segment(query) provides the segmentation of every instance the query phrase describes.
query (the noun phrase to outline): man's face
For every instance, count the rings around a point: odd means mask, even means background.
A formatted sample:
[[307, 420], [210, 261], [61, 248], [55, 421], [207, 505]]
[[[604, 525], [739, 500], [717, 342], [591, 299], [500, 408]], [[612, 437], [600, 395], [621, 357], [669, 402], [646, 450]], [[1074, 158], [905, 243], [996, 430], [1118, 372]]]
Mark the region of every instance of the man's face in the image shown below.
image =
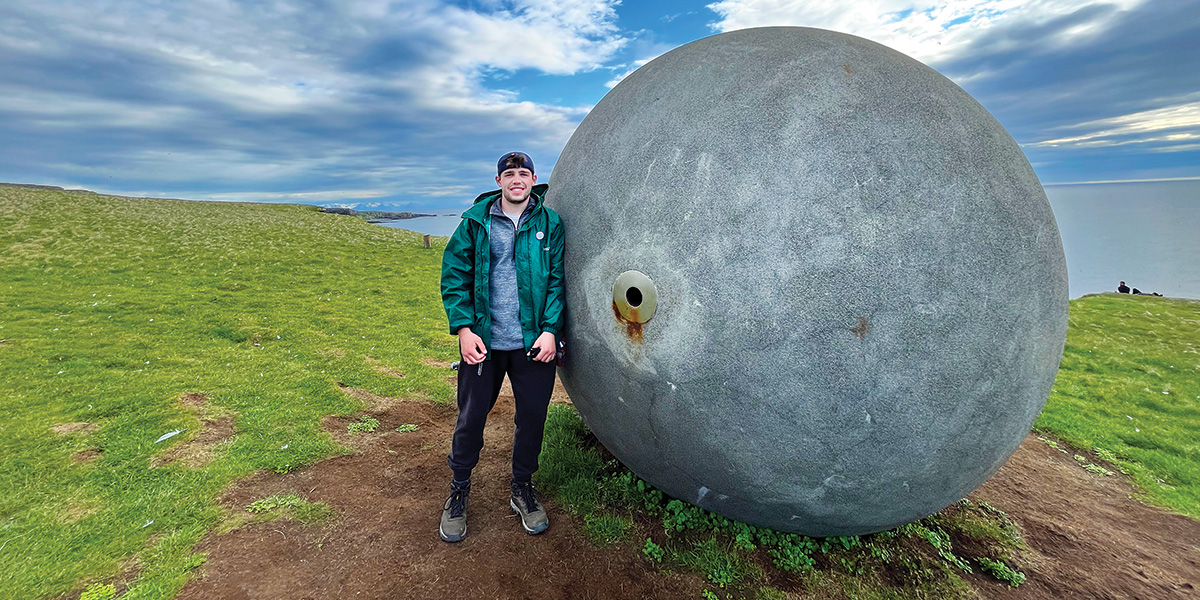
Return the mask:
[[519, 204], [527, 200], [537, 179], [536, 175], [526, 168], [511, 168], [503, 171], [495, 179], [501, 190], [503, 199], [508, 202]]

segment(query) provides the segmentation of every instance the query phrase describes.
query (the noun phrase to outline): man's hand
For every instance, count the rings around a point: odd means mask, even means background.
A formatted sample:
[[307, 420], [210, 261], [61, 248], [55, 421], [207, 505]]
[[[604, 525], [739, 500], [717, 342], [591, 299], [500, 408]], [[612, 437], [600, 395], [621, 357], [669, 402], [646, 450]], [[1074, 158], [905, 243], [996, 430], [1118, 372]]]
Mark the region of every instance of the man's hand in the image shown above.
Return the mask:
[[485, 359], [487, 351], [481, 337], [475, 334], [467, 327], [462, 327], [458, 332], [461, 355], [466, 363], [470, 365], [477, 365]]
[[556, 347], [556, 338], [551, 332], [543, 332], [534, 343], [532, 349], [538, 353], [533, 358], [533, 360], [548, 363], [555, 359]]

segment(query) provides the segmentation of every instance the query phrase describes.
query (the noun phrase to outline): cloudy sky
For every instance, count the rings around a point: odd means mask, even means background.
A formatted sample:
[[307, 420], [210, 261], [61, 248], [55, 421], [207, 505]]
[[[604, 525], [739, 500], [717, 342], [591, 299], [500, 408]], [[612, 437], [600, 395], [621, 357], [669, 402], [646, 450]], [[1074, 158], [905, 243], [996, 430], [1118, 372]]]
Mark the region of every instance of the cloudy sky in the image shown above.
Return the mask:
[[0, 1], [0, 181], [80, 187], [103, 192], [164, 197], [458, 209], [488, 187], [497, 156], [514, 148], [528, 151], [545, 178], [576, 125], [612, 86], [638, 66], [679, 45], [723, 31], [765, 25], [802, 25], [842, 31], [884, 43], [927, 63], [962, 86], [992, 112], [1019, 142], [1044, 183], [1200, 177], [1200, 0], [963, 0], [938, 3], [906, 0], [721, 0], [716, 2], [576, 0], [235, 1]]

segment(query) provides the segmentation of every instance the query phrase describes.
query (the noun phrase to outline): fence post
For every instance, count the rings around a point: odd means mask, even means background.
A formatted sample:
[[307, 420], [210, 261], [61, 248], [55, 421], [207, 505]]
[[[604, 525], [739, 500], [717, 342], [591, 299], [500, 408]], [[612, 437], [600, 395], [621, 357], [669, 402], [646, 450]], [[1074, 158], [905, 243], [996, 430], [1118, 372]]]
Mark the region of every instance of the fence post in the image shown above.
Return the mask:
[[430, 235], [426, 233], [423, 237], [423, 244], [425, 249], [427, 249], [431, 248]]

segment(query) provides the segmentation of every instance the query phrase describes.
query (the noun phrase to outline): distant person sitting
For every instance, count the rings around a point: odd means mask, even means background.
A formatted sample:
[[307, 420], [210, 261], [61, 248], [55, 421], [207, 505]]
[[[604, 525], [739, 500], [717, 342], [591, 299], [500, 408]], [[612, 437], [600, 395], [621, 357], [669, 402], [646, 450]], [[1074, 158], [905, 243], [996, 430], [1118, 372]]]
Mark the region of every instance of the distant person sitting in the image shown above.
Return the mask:
[[1118, 293], [1126, 294], [1130, 293], [1130, 289], [1124, 281], [1120, 281], [1117, 289]]

